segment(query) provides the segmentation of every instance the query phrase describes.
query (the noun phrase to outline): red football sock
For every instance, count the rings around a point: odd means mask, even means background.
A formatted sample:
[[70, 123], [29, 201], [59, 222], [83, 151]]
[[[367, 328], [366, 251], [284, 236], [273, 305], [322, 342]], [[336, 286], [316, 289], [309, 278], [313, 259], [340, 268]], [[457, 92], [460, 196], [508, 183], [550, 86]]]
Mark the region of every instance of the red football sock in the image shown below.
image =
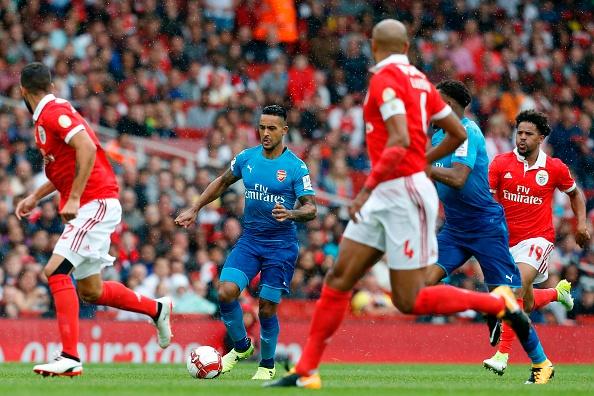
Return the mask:
[[317, 370], [324, 351], [331, 337], [335, 332], [343, 320], [350, 302], [351, 295], [351, 291], [339, 291], [324, 284], [320, 298], [317, 302], [310, 327], [309, 334], [307, 341], [300, 359], [295, 368], [296, 372], [301, 375], [310, 375]]
[[48, 282], [51, 293], [54, 299], [56, 313], [63, 350], [62, 351], [74, 357], [78, 358], [78, 353], [77, 348], [79, 333], [79, 300], [71, 279], [68, 275], [62, 274], [56, 274], [49, 277]]
[[549, 303], [557, 301], [557, 290], [554, 288], [550, 288], [546, 289], [533, 289], [534, 303], [533, 310], [537, 310], [549, 304]]
[[[515, 334], [511, 327], [505, 322], [502, 322], [502, 332], [500, 338], [500, 342], [498, 347], [498, 351], [502, 353], [510, 353], [511, 351], [513, 341], [515, 338]], [[517, 301], [521, 309], [523, 309], [523, 298], [519, 298]]]
[[101, 305], [105, 305], [133, 312], [142, 313], [154, 318], [157, 313], [157, 302], [153, 299], [141, 295], [136, 293], [119, 282], [111, 281], [105, 281], [103, 284], [103, 288], [101, 296], [94, 304]]
[[506, 308], [502, 298], [486, 293], [470, 291], [446, 285], [437, 285], [423, 288], [417, 296], [412, 314], [421, 315], [434, 314], [447, 315], [471, 309], [484, 313], [492, 315], [496, 315], [500, 313]]

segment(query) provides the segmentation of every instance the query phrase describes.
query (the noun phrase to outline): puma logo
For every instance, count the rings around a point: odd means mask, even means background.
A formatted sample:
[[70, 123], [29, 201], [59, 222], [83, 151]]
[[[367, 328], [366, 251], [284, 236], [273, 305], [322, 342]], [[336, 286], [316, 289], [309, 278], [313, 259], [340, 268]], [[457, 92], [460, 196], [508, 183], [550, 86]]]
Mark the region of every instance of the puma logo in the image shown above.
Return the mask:
[[511, 284], [513, 277], [513, 275], [505, 275], [505, 278], [510, 280], [509, 281]]

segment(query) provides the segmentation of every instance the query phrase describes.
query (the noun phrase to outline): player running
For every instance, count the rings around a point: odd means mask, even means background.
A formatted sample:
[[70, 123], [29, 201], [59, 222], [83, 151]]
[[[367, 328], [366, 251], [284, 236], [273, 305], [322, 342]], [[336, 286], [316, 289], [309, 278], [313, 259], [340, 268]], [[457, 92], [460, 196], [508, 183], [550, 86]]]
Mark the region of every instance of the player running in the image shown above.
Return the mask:
[[[584, 196], [572, 177], [567, 166], [559, 159], [547, 156], [541, 149], [541, 144], [551, 131], [545, 114], [532, 110], [520, 112], [516, 118], [516, 147], [512, 152], [501, 154], [494, 158], [489, 170], [489, 179], [491, 190], [503, 207], [509, 229], [510, 251], [522, 274], [522, 292], [518, 301], [527, 312], [540, 308], [554, 301], [559, 301], [570, 311], [573, 307], [573, 300], [570, 294], [570, 284], [566, 281], [560, 281], [556, 288], [537, 290], [533, 290], [533, 284], [538, 284], [548, 279], [548, 262], [554, 246], [555, 235], [552, 219], [552, 200], [555, 189], [565, 192], [570, 198], [572, 210], [577, 220], [576, 241], [581, 248], [586, 246], [590, 238], [586, 223], [586, 212]], [[495, 355], [483, 362], [485, 367], [501, 375], [506, 368], [512, 342], [514, 337], [508, 326], [503, 324], [499, 348]], [[533, 365], [530, 382], [540, 382], [543, 377], [552, 376], [552, 367], [541, 368]]]
[[246, 359], [254, 353], [254, 347], [247, 335], [243, 320], [243, 313], [238, 300], [242, 291], [256, 275], [260, 272], [259, 315], [261, 330], [261, 362], [252, 380], [269, 380], [275, 376], [275, 353], [279, 331], [279, 323], [276, 314], [282, 295], [288, 293], [299, 251], [295, 222], [305, 222], [314, 219], [317, 212], [313, 190], [307, 165], [284, 145], [283, 138], [288, 130], [286, 110], [278, 105], [264, 107], [259, 123], [260, 146], [245, 150], [234, 158], [229, 169], [209, 185], [193, 206], [180, 214], [175, 221], [178, 225], [187, 227], [193, 224], [200, 209], [217, 198], [230, 186], [241, 178], [245, 186], [245, 208], [243, 222], [244, 232], [228, 257], [221, 272], [218, 294], [222, 319], [234, 343], [234, 348], [223, 357], [223, 373], [230, 371], [240, 359]]
[[[368, 149], [373, 169], [364, 186], [349, 208], [351, 219], [344, 233], [336, 263], [328, 273], [312, 319], [309, 336], [297, 366], [286, 376], [265, 386], [290, 386], [316, 389], [322, 387], [318, 369], [323, 352], [345, 316], [355, 283], [385, 254], [388, 258], [393, 302], [400, 311], [416, 315], [449, 314], [472, 309], [509, 320], [518, 333], [520, 340], [525, 341], [530, 329], [528, 320], [517, 304], [510, 288], [505, 286], [495, 289], [491, 294], [472, 292], [445, 285], [425, 287], [426, 267], [437, 261], [437, 246], [435, 228], [438, 206], [438, 199], [433, 185], [424, 172], [427, 162], [442, 158], [456, 149], [466, 138], [466, 133], [458, 118], [423, 74], [410, 64], [406, 55], [409, 45], [406, 29], [401, 22], [390, 19], [379, 22], [374, 28], [372, 35], [372, 52], [377, 65], [373, 68], [368, 91], [364, 104]], [[442, 143], [425, 154], [427, 128], [430, 121], [444, 129], [447, 133]]]
[[[57, 319], [63, 348], [61, 354], [49, 363], [34, 366], [34, 372], [46, 376], [74, 376], [82, 374], [83, 369], [77, 350], [79, 334], [79, 300], [77, 294], [86, 302], [99, 305], [104, 305], [145, 314], [152, 318], [158, 330], [158, 344], [165, 349], [171, 341], [170, 315], [172, 310], [171, 300], [167, 297], [155, 300], [139, 295], [118, 282], [102, 281], [100, 273], [102, 268], [113, 264], [114, 258], [108, 254], [110, 246], [110, 236], [120, 222], [121, 208], [118, 198], [119, 189], [114, 173], [94, 132], [67, 100], [57, 98], [50, 92], [53, 86], [49, 69], [41, 63], [34, 62], [24, 67], [21, 73], [21, 91], [25, 104], [33, 116], [35, 141], [44, 158], [46, 176], [50, 180], [17, 204], [15, 212], [19, 219], [28, 216], [42, 198], [57, 190], [60, 194], [59, 212], [66, 225], [44, 270], [55, 305]], [[77, 281], [76, 291], [70, 278], [71, 273]]]
[[[466, 130], [468, 138], [454, 153], [438, 160], [431, 168], [430, 175], [436, 182], [438, 194], [444, 206], [445, 214], [445, 223], [437, 237], [439, 250], [437, 263], [428, 268], [427, 285], [434, 285], [457, 269], [473, 256], [478, 260], [483, 273], [485, 282], [491, 290], [500, 285], [506, 285], [521, 293], [522, 282], [519, 270], [509, 250], [508, 232], [502, 207], [494, 199], [489, 190], [488, 169], [489, 164], [484, 137], [478, 125], [464, 116], [465, 109], [471, 102], [471, 94], [462, 82], [447, 79], [436, 86], [442, 97], [452, 108], [461, 121]], [[535, 332], [532, 333], [534, 347], [527, 351], [534, 367], [552, 367], [537, 378], [539, 383], [546, 383], [554, 373], [551, 362], [547, 358]], [[444, 130], [439, 130], [432, 136], [432, 145], [436, 146], [445, 138]], [[491, 341], [494, 346], [499, 336], [491, 334]]]

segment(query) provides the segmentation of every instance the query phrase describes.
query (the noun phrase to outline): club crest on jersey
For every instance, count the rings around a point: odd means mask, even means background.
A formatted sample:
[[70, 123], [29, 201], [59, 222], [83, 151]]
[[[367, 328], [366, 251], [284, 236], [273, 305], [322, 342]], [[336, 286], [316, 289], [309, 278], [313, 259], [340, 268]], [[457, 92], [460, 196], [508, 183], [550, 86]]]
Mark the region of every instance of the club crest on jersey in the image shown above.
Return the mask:
[[382, 93], [382, 98], [383, 102], [387, 102], [395, 98], [396, 98], [396, 92], [390, 87], [388, 87], [384, 89]]
[[37, 128], [37, 132], [39, 140], [42, 143], [40, 144], [45, 144], [46, 142], [46, 133], [43, 127], [42, 126], [38, 126]]
[[63, 114], [59, 116], [58, 121], [59, 125], [63, 128], [67, 128], [71, 126], [73, 124], [69, 116], [68, 118], [68, 115]]
[[287, 173], [286, 171], [281, 169], [282, 170], [278, 170], [276, 174], [276, 177], [279, 182], [283, 182], [286, 178], [287, 177]]
[[536, 174], [535, 178], [536, 182], [539, 186], [543, 186], [546, 185], [549, 179], [549, 176], [547, 171], [545, 170], [539, 170]]

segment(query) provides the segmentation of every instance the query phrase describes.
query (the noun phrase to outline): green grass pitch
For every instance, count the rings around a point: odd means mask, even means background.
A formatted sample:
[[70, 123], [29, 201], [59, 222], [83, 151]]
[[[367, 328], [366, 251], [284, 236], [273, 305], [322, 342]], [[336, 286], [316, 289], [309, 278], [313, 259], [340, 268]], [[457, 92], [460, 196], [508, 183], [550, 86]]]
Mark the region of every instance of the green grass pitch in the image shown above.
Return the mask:
[[[184, 365], [86, 364], [84, 375], [74, 378], [44, 378], [33, 373], [31, 364], [0, 364], [0, 395], [15, 396], [25, 395], [58, 396], [101, 395], [137, 395], [141, 396], [164, 395], [211, 395], [215, 396], [288, 395], [306, 394], [346, 396], [415, 395], [490, 395], [507, 396], [530, 395], [564, 395], [573, 396], [594, 394], [594, 365], [558, 365], [555, 378], [546, 386], [522, 385], [529, 375], [528, 365], [511, 365], [503, 377], [499, 377], [477, 365], [432, 365], [328, 364], [322, 366], [323, 389], [319, 391], [288, 389], [263, 389], [260, 382], [249, 380], [257, 366], [252, 363], [240, 363], [232, 372], [212, 380], [197, 380], [190, 378]], [[279, 368], [278, 376], [284, 371]]]

